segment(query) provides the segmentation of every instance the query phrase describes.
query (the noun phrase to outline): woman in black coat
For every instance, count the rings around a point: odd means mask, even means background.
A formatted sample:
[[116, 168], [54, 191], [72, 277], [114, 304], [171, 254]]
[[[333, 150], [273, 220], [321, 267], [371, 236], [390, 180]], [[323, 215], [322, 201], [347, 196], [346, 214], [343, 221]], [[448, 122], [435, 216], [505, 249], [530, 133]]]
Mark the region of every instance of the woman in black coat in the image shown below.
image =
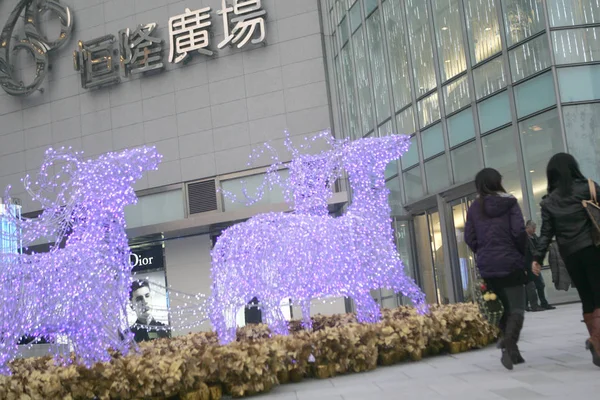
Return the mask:
[[596, 193], [600, 193], [600, 187], [595, 183], [587, 180], [582, 174], [574, 157], [565, 153], [559, 153], [552, 157], [547, 166], [548, 193], [541, 202], [542, 223], [541, 234], [534, 256], [533, 272], [539, 274], [541, 270], [541, 265], [554, 236], [556, 239], [560, 254], [565, 262], [569, 274], [579, 294], [582, 303], [584, 319], [590, 335], [588, 343], [595, 365], [600, 367], [600, 248], [595, 246], [593, 235], [595, 228], [583, 205], [583, 201], [591, 199], [591, 188], [595, 188]]

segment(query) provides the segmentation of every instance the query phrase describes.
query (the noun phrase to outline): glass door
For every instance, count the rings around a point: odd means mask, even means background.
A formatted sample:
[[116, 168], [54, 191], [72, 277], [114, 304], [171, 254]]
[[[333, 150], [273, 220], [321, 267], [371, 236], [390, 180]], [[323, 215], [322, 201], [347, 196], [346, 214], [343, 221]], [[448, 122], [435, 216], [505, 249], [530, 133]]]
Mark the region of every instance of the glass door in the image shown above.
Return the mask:
[[475, 301], [475, 293], [477, 282], [475, 270], [476, 266], [474, 256], [464, 240], [465, 228], [467, 212], [475, 197], [473, 195], [456, 200], [450, 203], [452, 218], [456, 242], [456, 249], [458, 260], [458, 265], [462, 294], [462, 301], [469, 302]]

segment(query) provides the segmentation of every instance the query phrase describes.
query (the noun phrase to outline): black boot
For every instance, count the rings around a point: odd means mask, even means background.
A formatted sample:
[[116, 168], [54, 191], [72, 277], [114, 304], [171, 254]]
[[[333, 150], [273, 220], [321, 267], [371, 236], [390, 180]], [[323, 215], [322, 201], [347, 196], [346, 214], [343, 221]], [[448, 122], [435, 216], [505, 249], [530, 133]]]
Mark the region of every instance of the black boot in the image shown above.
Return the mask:
[[521, 355], [517, 344], [524, 321], [524, 316], [520, 314], [509, 314], [507, 320], [506, 331], [506, 335], [504, 338], [504, 347], [502, 350], [502, 356], [501, 361], [504, 367], [511, 371], [515, 364], [520, 364], [525, 362]]

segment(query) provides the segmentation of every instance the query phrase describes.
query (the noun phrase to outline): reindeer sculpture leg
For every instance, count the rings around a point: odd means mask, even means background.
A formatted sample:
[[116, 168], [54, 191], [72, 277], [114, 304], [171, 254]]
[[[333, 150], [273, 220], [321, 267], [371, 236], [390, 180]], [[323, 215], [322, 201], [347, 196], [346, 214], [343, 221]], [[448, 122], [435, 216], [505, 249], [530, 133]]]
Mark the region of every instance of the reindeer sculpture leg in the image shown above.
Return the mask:
[[12, 335], [8, 336], [0, 335], [0, 374], [5, 375], [10, 375], [11, 373], [9, 368], [8, 363], [15, 358], [18, 352], [18, 343], [19, 337]]
[[309, 299], [304, 299], [300, 301], [300, 302], [303, 320], [302, 325], [305, 330], [312, 331], [313, 326], [310, 312], [311, 304], [311, 300]]
[[279, 305], [279, 301], [271, 298], [265, 298], [264, 300], [263, 315], [265, 318], [267, 324], [270, 328], [273, 333], [279, 335], [286, 335], [290, 332], [286, 321]]
[[357, 312], [357, 316], [358, 322], [363, 323], [375, 323], [380, 321], [381, 317], [381, 313], [379, 305], [375, 301], [372, 297], [369, 292], [362, 292], [354, 295], [352, 297], [356, 303]]

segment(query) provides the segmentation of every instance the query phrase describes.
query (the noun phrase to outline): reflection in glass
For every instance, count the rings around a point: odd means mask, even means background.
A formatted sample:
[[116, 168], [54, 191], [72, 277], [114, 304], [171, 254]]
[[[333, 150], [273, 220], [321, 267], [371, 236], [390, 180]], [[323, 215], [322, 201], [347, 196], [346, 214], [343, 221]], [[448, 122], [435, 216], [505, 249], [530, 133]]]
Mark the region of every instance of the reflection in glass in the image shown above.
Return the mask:
[[366, 47], [365, 39], [363, 33], [363, 29], [362, 27], [353, 35], [352, 39], [355, 55], [356, 74], [361, 118], [361, 129], [363, 135], [372, 130], [374, 125], [373, 106], [372, 92], [369, 80]]
[[389, 120], [387, 122], [379, 126], [378, 130], [379, 134], [380, 137], [387, 136], [393, 134], [392, 129], [392, 122], [393, 121]]
[[448, 165], [447, 164], [447, 158], [445, 154], [425, 162], [425, 170], [427, 181], [428, 193], [433, 194], [438, 192], [441, 190], [450, 186]]
[[[344, 89], [343, 80], [344, 72], [342, 71], [339, 57], [335, 57], [334, 61], [336, 72], [337, 96], [339, 103], [341, 125], [342, 124], [343, 137], [347, 137], [348, 134], [346, 118], [348, 117], [347, 108], [347, 96]], [[352, 88], [349, 89], [352, 90]]]
[[496, 0], [464, 0], [465, 6], [468, 38], [470, 47], [471, 60], [474, 65], [493, 56], [502, 50], [501, 44], [500, 31], [496, 9]]
[[427, 126], [441, 118], [440, 110], [439, 105], [439, 97], [437, 92], [435, 92], [417, 103], [418, 114], [419, 116], [420, 126], [423, 127]]
[[553, 76], [550, 71], [518, 85], [514, 89], [517, 112], [519, 118], [526, 116], [543, 109], [547, 108], [556, 104], [556, 100]]
[[421, 132], [421, 139], [423, 150], [423, 154], [425, 160], [440, 153], [444, 152], [444, 141], [443, 137], [442, 124], [440, 123], [425, 130]]
[[342, 42], [342, 46], [347, 42], [350, 36], [349, 32], [348, 23], [346, 19], [347, 18], [343, 18], [339, 26], [340, 35]]
[[450, 114], [455, 111], [469, 104], [471, 100], [470, 99], [469, 83], [466, 75], [443, 87], [444, 103], [446, 114]]
[[477, 149], [477, 143], [474, 141], [471, 142], [455, 149], [451, 151], [452, 168], [454, 176], [454, 183], [460, 183], [473, 181], [476, 173], [481, 169], [480, 161]]
[[360, 3], [357, 2], [357, 3], [352, 6], [349, 12], [350, 23], [351, 27], [351, 31], [354, 32], [361, 25], [362, 21], [362, 19], [360, 9]]
[[476, 266], [473, 254], [464, 240], [465, 227], [468, 208], [471, 204], [471, 200], [463, 199], [457, 204], [452, 206], [452, 212], [458, 253], [464, 302], [476, 302], [475, 290], [479, 290], [477, 276], [475, 270]]
[[[398, 176], [392, 179], [386, 178], [386, 187], [390, 190], [390, 194], [388, 200], [390, 206], [391, 206], [393, 215], [398, 215], [398, 211], [402, 209], [402, 200], [400, 188], [400, 180]], [[396, 162], [388, 164], [388, 168], [391, 172], [392, 168], [389, 165], [397, 166]], [[397, 168], [394, 175], [398, 174]]]
[[586, 65], [586, 66], [563, 68], [557, 69], [559, 84], [561, 101], [565, 102], [584, 101], [600, 99], [600, 65]]
[[442, 1], [433, 1], [433, 8], [436, 38], [439, 51], [439, 58], [440, 68], [442, 72], [442, 80], [446, 81], [466, 70], [466, 59], [463, 42], [462, 33], [462, 28], [460, 20], [460, 14], [459, 0], [446, 0]]
[[547, 182], [545, 171], [549, 159], [555, 154], [564, 150], [559, 118], [557, 108], [545, 113], [535, 116], [523, 122], [519, 123], [525, 168], [525, 172], [530, 200], [531, 211], [537, 216], [533, 220], [541, 221], [541, 216], [539, 205], [543, 196], [546, 194]]
[[413, 108], [412, 106], [397, 114], [396, 121], [397, 119], [398, 134], [411, 134], [415, 132], [415, 122]]
[[503, 185], [507, 191], [518, 199], [521, 208], [523, 204], [523, 199], [518, 167], [518, 162], [514, 142], [513, 127], [508, 127], [482, 138], [484, 160], [485, 166], [497, 169], [503, 175]]
[[469, 108], [447, 119], [449, 142], [450, 148], [469, 140], [475, 137], [475, 123], [473, 113], [471, 108]]
[[578, 25], [591, 24], [600, 22], [600, 6], [597, 0], [547, 0], [550, 23], [551, 27]]
[[404, 22], [402, 14], [402, 9], [400, 1], [393, 1], [389, 0], [383, 3], [384, 21], [388, 37], [392, 88], [395, 105], [395, 110], [399, 110], [411, 102], [411, 88], [409, 80], [409, 69], [406, 38], [404, 32]]
[[550, 67], [551, 63], [549, 46], [547, 36], [544, 34], [510, 51], [509, 54], [511, 67], [512, 81], [514, 82], [518, 81], [543, 70]]
[[376, 10], [366, 21], [368, 40], [368, 45], [371, 64], [371, 68], [373, 84], [373, 88], [375, 95], [376, 114], [378, 123], [379, 123], [390, 117], [391, 113], [389, 101], [388, 83], [384, 55], [383, 42], [381, 26], [381, 18], [380, 11]]
[[[396, 245], [398, 253], [405, 267], [404, 273], [416, 281], [415, 270], [413, 263], [413, 248], [411, 239], [412, 237], [408, 221], [395, 219], [394, 224], [394, 230], [396, 241]], [[399, 305], [410, 305], [413, 303], [407, 298], [398, 293]], [[393, 214], [396, 215], [402, 215], [407, 214], [402, 207], [399, 210], [400, 214]]]
[[543, 0], [502, 0], [504, 18], [507, 42], [507, 45], [510, 46], [523, 40], [541, 31], [545, 28], [543, 5]]
[[378, 0], [364, 0], [365, 2], [366, 17], [367, 16], [369, 16], [373, 10], [375, 10], [378, 6]]
[[345, 46], [342, 50], [341, 54], [344, 74], [343, 75], [344, 86], [346, 91], [346, 97], [348, 101], [349, 129], [351, 138], [360, 138], [361, 136], [359, 125], [359, 121], [357, 109], [357, 103], [354, 91], [355, 84], [351, 58], [350, 53], [350, 46]]
[[429, 219], [427, 214], [422, 214], [424, 215], [415, 216], [414, 220], [415, 232], [415, 241], [417, 245], [417, 258], [419, 263], [418, 267], [421, 277], [421, 286], [425, 294], [427, 303], [432, 304], [438, 304], [438, 297], [437, 288], [434, 271], [433, 256], [432, 251], [433, 247], [429, 227]]
[[434, 268], [437, 291], [438, 303], [443, 304], [449, 304], [449, 299], [447, 293], [444, 253], [440, 219], [438, 211], [433, 213], [429, 214], [429, 221], [431, 241], [431, 245], [433, 256]]
[[482, 134], [508, 123], [512, 120], [511, 115], [508, 94], [506, 91], [485, 100], [478, 104], [478, 109], [480, 126], [480, 130]]
[[552, 31], [553, 49], [557, 65], [558, 64], [584, 63], [600, 61], [600, 28], [594, 27], [592, 28], [586, 28]]
[[411, 137], [411, 143], [409, 148], [407, 152], [402, 156], [401, 161], [403, 169], [407, 169], [419, 163], [418, 148], [418, 142], [416, 136]]
[[600, 152], [596, 149], [600, 149], [600, 121], [600, 103], [593, 103], [589, 104], [582, 104], [570, 106], [563, 106], [563, 111], [565, 127], [569, 152], [575, 156], [579, 163], [582, 171], [585, 176], [596, 181], [600, 181]]
[[403, 173], [404, 187], [407, 200], [409, 202], [416, 200], [422, 197], [424, 193], [423, 190], [421, 174], [419, 166], [414, 168]]
[[427, 2], [422, 0], [406, 0], [406, 8], [408, 19], [408, 27], [413, 63], [413, 70], [415, 78], [415, 85], [418, 98], [436, 86], [435, 67], [434, 65], [432, 39], [428, 19], [428, 11]]
[[475, 86], [476, 98], [480, 99], [489, 95], [506, 87], [507, 83], [503, 60], [502, 56], [495, 59], [473, 70], [473, 74]]

